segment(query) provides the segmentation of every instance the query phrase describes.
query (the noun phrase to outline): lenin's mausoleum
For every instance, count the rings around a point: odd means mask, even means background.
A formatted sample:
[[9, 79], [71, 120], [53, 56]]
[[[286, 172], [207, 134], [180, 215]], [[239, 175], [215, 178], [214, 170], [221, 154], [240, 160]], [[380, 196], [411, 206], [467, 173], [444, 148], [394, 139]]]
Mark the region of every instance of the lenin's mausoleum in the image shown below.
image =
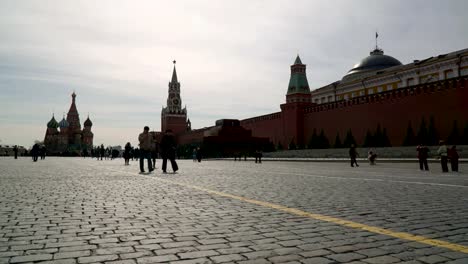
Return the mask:
[[[468, 118], [468, 49], [461, 50], [420, 60], [404, 65], [394, 57], [384, 54], [383, 50], [377, 47], [353, 67], [339, 80], [328, 85], [311, 90], [306, 76], [306, 66], [298, 56], [290, 67], [291, 75], [287, 87], [285, 100], [280, 106], [280, 111], [242, 120], [236, 124], [235, 120], [219, 120], [215, 126], [201, 129], [192, 129], [190, 121], [187, 117], [187, 109], [181, 107], [180, 85], [178, 81], [175, 66], [169, 88], [169, 95], [167, 101], [167, 107], [163, 108], [161, 115], [161, 131], [172, 129], [176, 134], [180, 145], [195, 145], [203, 143], [209, 137], [218, 136], [229, 127], [236, 127], [241, 137], [267, 138], [275, 147], [309, 147], [318, 139], [326, 138], [330, 147], [352, 140], [358, 145], [371, 145], [390, 146], [413, 145], [420, 143], [434, 144], [440, 139], [448, 139], [460, 144], [463, 139], [463, 133], [467, 134]], [[231, 133], [231, 137], [236, 137], [236, 133]]]

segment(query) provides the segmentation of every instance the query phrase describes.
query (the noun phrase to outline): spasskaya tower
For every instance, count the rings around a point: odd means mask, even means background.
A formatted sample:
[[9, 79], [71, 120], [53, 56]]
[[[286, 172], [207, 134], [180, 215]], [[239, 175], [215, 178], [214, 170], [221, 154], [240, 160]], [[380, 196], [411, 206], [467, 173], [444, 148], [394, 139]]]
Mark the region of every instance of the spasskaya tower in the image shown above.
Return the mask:
[[190, 121], [187, 120], [187, 111], [186, 107], [182, 108], [182, 102], [180, 94], [180, 82], [178, 81], [176, 69], [175, 67], [176, 61], [173, 61], [174, 65], [172, 78], [168, 86], [168, 91], [167, 106], [162, 108], [161, 117], [161, 131], [163, 132], [169, 129], [173, 131], [176, 135], [184, 132], [190, 129]]

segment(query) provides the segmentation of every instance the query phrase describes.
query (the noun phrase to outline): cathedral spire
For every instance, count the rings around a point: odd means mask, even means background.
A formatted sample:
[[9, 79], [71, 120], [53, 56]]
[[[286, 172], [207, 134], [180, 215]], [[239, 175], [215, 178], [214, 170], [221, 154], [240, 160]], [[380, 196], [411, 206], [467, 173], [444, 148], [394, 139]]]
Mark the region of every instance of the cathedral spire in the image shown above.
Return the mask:
[[81, 126], [79, 118], [79, 113], [78, 113], [75, 101], [76, 99], [76, 95], [74, 91], [71, 96], [72, 96], [72, 102], [69, 110], [66, 119], [70, 126], [71, 130], [75, 131], [81, 130]]

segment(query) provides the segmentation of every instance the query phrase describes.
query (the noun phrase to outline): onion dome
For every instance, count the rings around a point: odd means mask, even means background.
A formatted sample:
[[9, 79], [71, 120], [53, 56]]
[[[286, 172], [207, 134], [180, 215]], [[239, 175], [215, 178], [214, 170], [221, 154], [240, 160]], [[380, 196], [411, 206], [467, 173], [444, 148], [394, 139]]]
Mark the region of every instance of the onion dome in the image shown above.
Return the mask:
[[68, 122], [64, 117], [59, 123], [60, 128], [65, 128], [69, 127], [69, 123]]
[[343, 81], [350, 80], [361, 75], [365, 73], [376, 71], [395, 66], [403, 65], [400, 61], [391, 56], [385, 55], [382, 49], [377, 48], [369, 53], [370, 55], [361, 60], [359, 63], [355, 64], [353, 68], [343, 77]]
[[47, 123], [47, 127], [50, 128], [58, 128], [59, 125], [58, 122], [55, 120], [54, 115], [51, 120]]
[[88, 118], [85, 120], [84, 125], [86, 127], [91, 127], [93, 124], [89, 118], [89, 115]]

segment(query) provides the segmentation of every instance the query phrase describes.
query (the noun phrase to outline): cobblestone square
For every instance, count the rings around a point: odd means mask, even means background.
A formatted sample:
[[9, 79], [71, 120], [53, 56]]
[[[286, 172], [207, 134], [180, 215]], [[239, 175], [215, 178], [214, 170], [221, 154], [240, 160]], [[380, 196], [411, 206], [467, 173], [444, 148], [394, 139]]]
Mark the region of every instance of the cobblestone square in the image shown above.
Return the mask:
[[200, 163], [189, 160], [178, 160], [180, 171], [176, 174], [162, 174], [160, 160], [156, 161], [158, 169], [150, 174], [139, 174], [138, 163], [132, 160], [127, 167], [121, 159], [98, 161], [93, 159], [49, 157], [34, 164], [29, 158], [13, 159], [1, 157], [0, 162], [0, 263], [113, 263], [117, 264], [174, 263], [468, 263], [468, 165], [461, 164], [460, 173], [441, 174], [440, 164], [430, 164], [430, 172], [420, 172], [416, 163], [383, 163], [372, 166], [364, 164], [357, 168], [350, 168], [347, 162], [265, 162], [261, 164], [251, 162], [227, 160], [204, 161]]

